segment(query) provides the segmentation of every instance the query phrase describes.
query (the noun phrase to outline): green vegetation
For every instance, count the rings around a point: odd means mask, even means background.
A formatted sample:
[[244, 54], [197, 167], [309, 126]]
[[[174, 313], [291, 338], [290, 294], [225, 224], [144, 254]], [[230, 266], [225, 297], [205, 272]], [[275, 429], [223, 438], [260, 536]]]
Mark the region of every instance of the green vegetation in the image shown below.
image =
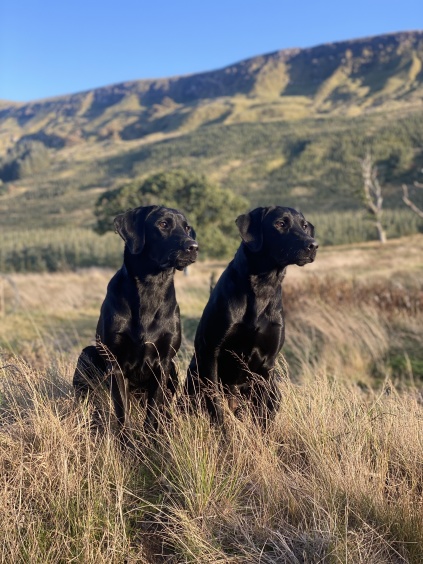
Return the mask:
[[281, 122], [211, 126], [199, 129], [184, 136], [151, 144], [104, 162], [110, 174], [115, 176], [131, 170], [134, 175], [143, 175], [165, 164], [168, 169], [181, 164], [188, 169], [204, 173], [220, 180], [223, 185], [248, 198], [251, 205], [279, 201], [287, 205], [302, 207], [306, 211], [313, 209], [344, 209], [361, 207], [357, 192], [361, 184], [360, 159], [364, 157], [367, 148], [371, 149], [379, 169], [381, 182], [387, 185], [387, 207], [396, 207], [401, 199], [400, 185], [403, 180], [417, 175], [419, 167], [423, 162], [423, 111], [388, 122], [379, 115], [366, 118], [311, 121], [293, 123]]
[[[4, 232], [0, 248], [0, 272], [52, 272], [72, 270], [92, 266], [118, 268], [122, 261], [123, 245], [119, 237], [109, 232], [99, 235], [90, 229], [58, 227], [54, 229], [42, 229], [8, 230]], [[321, 246], [329, 246], [377, 240], [377, 232], [371, 220], [364, 211], [350, 211], [348, 212], [311, 212], [306, 216], [316, 227], [316, 236]], [[206, 228], [196, 228], [202, 224], [192, 220], [195, 215], [187, 212], [188, 217], [196, 231], [200, 249], [199, 261], [211, 257], [230, 259], [240, 241], [235, 224], [234, 219], [239, 212], [235, 210], [225, 216], [227, 223], [219, 226], [210, 222]], [[415, 234], [423, 230], [421, 221], [418, 216], [408, 209], [388, 210], [383, 214], [383, 220], [387, 230], [388, 238], [396, 238]], [[109, 221], [115, 212], [113, 208], [117, 203], [111, 191], [109, 200], [100, 199], [99, 218], [104, 217], [106, 229], [109, 225]], [[134, 206], [139, 205], [141, 201], [136, 191], [132, 192], [132, 187], [138, 190], [140, 183], [129, 184], [128, 196], [133, 196], [134, 200], [128, 199], [116, 213]], [[119, 197], [123, 195], [119, 189], [116, 193]], [[128, 187], [121, 191], [125, 193]], [[174, 205], [171, 200], [169, 205]], [[208, 202], [204, 200], [202, 205]]]
[[[321, 245], [329, 246], [363, 242], [364, 241], [373, 241], [378, 239], [377, 232], [373, 221], [363, 209], [359, 211], [341, 212], [330, 212], [326, 213], [312, 212], [306, 215], [313, 223], [316, 227], [316, 236]], [[388, 238], [396, 238], [423, 232], [423, 226], [421, 221], [418, 216], [409, 210], [405, 209], [399, 209], [397, 210], [386, 210], [383, 214], [382, 220], [387, 232]]]
[[122, 264], [123, 244], [119, 237], [110, 233], [101, 237], [88, 229], [67, 229], [59, 228], [53, 230], [43, 229], [16, 231], [5, 231], [0, 248], [0, 272], [53, 272], [70, 270], [92, 266], [116, 268]]
[[4, 182], [18, 180], [44, 170], [49, 167], [50, 155], [46, 147], [42, 142], [36, 141], [22, 140], [8, 151], [5, 157], [0, 160], [0, 179]]
[[[369, 145], [378, 165], [385, 198], [384, 209], [403, 208], [401, 183], [419, 179], [419, 172], [423, 164], [423, 111], [400, 117], [394, 117], [387, 123], [383, 114], [354, 119], [339, 118], [322, 121], [308, 120], [294, 124], [285, 122], [227, 125], [211, 125], [172, 139], [148, 143], [134, 148], [121, 144], [110, 147], [113, 151], [104, 156], [95, 144], [87, 148], [87, 159], [71, 159], [67, 148], [53, 154], [54, 162], [48, 171], [17, 182], [5, 184], [6, 193], [0, 197], [0, 206], [8, 212], [1, 215], [2, 226], [12, 229], [20, 223], [28, 228], [41, 227], [48, 223], [50, 227], [69, 226], [91, 227], [95, 224], [94, 207], [102, 192], [118, 189], [130, 183], [142, 184], [146, 178], [163, 170], [172, 171], [182, 168], [198, 175], [205, 175], [211, 184], [217, 183], [248, 200], [247, 208], [276, 203], [302, 209], [306, 213], [357, 210], [362, 206], [357, 193], [361, 183], [360, 159]], [[413, 197], [418, 205], [422, 205], [423, 194], [416, 192]], [[83, 147], [73, 149], [73, 155], [78, 153]]]
[[[303, 51], [265, 55], [230, 67], [231, 72], [221, 71], [160, 81], [139, 81], [38, 103], [3, 107], [0, 112], [0, 151], [3, 155], [0, 168], [5, 179], [0, 186], [0, 226], [20, 240], [20, 230], [48, 229], [54, 242], [62, 237], [53, 235], [54, 229], [91, 229], [97, 225], [96, 208], [111, 206], [109, 216], [148, 200], [183, 208], [198, 234], [203, 256], [231, 256], [238, 239], [232, 224], [239, 210], [273, 204], [292, 206], [313, 217], [321, 243], [336, 244], [371, 239], [377, 235], [358, 212], [363, 208], [359, 194], [362, 183], [360, 161], [369, 149], [377, 165], [383, 189], [386, 230], [389, 238], [419, 232], [422, 228], [418, 218], [404, 214], [401, 185], [419, 179], [423, 163], [423, 112], [421, 108], [422, 74], [422, 32], [413, 32], [327, 45]], [[1, 242], [2, 268], [57, 268], [76, 267], [82, 262], [69, 251], [64, 259], [56, 245], [35, 244], [25, 251], [22, 246], [10, 259], [10, 243]], [[173, 187], [171, 177], [177, 178], [182, 169], [201, 181], [203, 188], [190, 196]], [[214, 214], [225, 199], [222, 226], [207, 216], [203, 205], [215, 201]], [[168, 195], [160, 188], [148, 187], [147, 178], [164, 173], [170, 186]], [[423, 191], [415, 191], [410, 195], [417, 206], [423, 207]], [[94, 259], [93, 264], [102, 264], [103, 258]], [[27, 155], [23, 147], [32, 148]]]

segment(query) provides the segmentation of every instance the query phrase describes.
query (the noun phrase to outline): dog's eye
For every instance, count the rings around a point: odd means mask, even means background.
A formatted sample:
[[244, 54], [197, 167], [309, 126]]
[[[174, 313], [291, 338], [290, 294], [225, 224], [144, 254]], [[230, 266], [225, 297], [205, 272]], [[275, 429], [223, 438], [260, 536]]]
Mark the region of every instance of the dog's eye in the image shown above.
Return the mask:
[[164, 221], [160, 221], [159, 226], [164, 229], [166, 229], [168, 226], [168, 222]]
[[284, 228], [286, 226], [286, 222], [282, 220], [277, 220], [279, 221], [275, 222], [275, 227], [280, 228]]
[[306, 223], [304, 224], [303, 225], [303, 229], [306, 230], [307, 230], [308, 226], [308, 224]]
[[191, 228], [188, 224], [185, 228], [186, 233], [189, 234], [191, 232]]

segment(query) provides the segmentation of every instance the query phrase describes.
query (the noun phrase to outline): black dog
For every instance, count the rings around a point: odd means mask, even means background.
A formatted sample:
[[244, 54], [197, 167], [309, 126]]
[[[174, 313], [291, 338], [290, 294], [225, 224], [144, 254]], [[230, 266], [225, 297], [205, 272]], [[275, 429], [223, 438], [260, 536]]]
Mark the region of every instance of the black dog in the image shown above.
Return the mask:
[[115, 410], [119, 424], [124, 427], [129, 392], [147, 394], [146, 428], [155, 428], [157, 411], [163, 408], [168, 393], [174, 394], [177, 387], [177, 376], [173, 358], [180, 347], [181, 339], [180, 314], [175, 295], [174, 280], [175, 269], [181, 270], [196, 260], [198, 249], [194, 231], [188, 224], [184, 215], [177, 210], [159, 206], [138, 207], [116, 217], [114, 223], [116, 230], [125, 241], [124, 262], [122, 267], [109, 282], [105, 299], [102, 305], [97, 328], [96, 346], [86, 347], [79, 357], [73, 381], [78, 396], [84, 397], [103, 379], [110, 388]]
[[243, 240], [234, 258], [220, 277], [205, 308], [195, 335], [195, 353], [189, 367], [185, 389], [187, 395], [194, 396], [198, 393], [205, 398], [207, 408], [211, 416], [221, 424], [224, 415], [219, 399], [218, 389], [222, 387], [234, 409], [242, 398], [250, 401], [260, 421], [265, 424], [267, 419], [277, 409], [280, 399], [276, 378], [273, 370], [277, 356], [284, 342], [285, 335], [282, 302], [282, 283], [287, 265], [296, 264], [301, 266], [314, 261], [318, 246], [314, 238], [314, 227], [295, 209], [276, 206], [255, 209], [248, 214], [239, 216], [236, 222]]

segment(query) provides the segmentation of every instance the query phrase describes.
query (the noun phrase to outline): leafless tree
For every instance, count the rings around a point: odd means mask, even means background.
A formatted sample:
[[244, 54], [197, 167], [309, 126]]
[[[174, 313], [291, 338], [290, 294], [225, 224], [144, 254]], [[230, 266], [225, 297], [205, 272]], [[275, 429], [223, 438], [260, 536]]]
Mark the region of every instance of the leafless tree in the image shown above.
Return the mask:
[[386, 243], [386, 233], [382, 224], [382, 207], [383, 203], [382, 188], [378, 179], [378, 174], [377, 167], [374, 163], [370, 152], [369, 150], [361, 161], [361, 165], [363, 184], [363, 188], [362, 195], [367, 209], [374, 219], [375, 226], [378, 232], [380, 243]]
[[[410, 198], [409, 195], [408, 186], [405, 184], [402, 185], [403, 194], [403, 198], [402, 198], [405, 204], [413, 210], [419, 217], [423, 219], [423, 210], [418, 207]], [[423, 184], [416, 181], [415, 180], [414, 185], [417, 188], [423, 188]]]

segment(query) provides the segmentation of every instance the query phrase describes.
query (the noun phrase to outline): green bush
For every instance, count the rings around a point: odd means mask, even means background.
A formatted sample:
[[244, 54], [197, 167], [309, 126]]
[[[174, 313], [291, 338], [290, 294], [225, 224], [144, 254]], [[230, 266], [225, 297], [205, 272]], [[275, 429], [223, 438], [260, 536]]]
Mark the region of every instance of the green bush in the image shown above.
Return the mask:
[[248, 202], [228, 189], [224, 189], [210, 182], [205, 176], [182, 170], [173, 170], [152, 175], [143, 181], [136, 181], [121, 188], [106, 192], [102, 194], [96, 204], [95, 213], [97, 220], [96, 229], [98, 233], [104, 233], [113, 229], [113, 219], [116, 215], [129, 209], [142, 205], [151, 205], [156, 204], [179, 209], [185, 213], [189, 221], [196, 231], [202, 258], [208, 257], [219, 258], [231, 255], [238, 245], [239, 239], [235, 221], [236, 217], [248, 209]]

